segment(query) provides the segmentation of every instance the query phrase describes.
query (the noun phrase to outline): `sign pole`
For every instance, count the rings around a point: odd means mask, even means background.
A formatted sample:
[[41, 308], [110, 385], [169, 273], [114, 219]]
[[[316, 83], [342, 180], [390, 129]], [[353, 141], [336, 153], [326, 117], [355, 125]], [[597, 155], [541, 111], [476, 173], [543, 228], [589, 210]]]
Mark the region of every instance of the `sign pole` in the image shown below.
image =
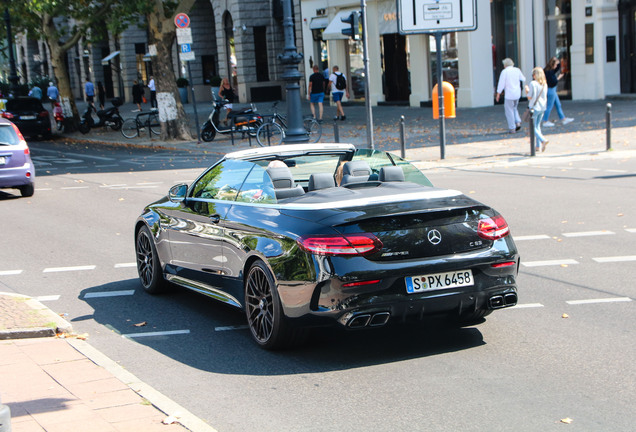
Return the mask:
[[444, 103], [443, 80], [443, 73], [441, 49], [441, 44], [443, 32], [435, 32], [436, 50], [437, 81], [438, 101], [439, 124], [440, 132], [440, 158], [445, 160], [445, 148], [446, 144], [445, 133], [445, 110]]
[[197, 131], [197, 144], [201, 144], [201, 133], [199, 124], [198, 115], [195, 96], [192, 77], [191, 70], [190, 61], [187, 62], [188, 76], [194, 111], [195, 122], [195, 126]]
[[368, 27], [366, 5], [366, 0], [361, 0], [362, 21], [363, 51], [364, 56], [363, 59], [365, 74], [365, 104], [367, 116], [367, 120], [366, 131], [370, 149], [374, 150], [375, 148], [374, 144], [373, 125], [373, 115], [370, 98], [370, 81], [369, 66], [368, 43], [368, 33], [367, 31]]

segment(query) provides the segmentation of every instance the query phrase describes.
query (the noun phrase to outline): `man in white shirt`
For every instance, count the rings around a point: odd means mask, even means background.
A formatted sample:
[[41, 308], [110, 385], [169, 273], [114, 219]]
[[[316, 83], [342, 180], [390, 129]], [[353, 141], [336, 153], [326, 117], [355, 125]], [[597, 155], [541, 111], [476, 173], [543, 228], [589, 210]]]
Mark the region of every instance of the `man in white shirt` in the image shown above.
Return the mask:
[[153, 108], [157, 107], [156, 94], [156, 89], [155, 82], [153, 76], [150, 76], [150, 80], [148, 84], [148, 87], [150, 91], [150, 97], [151, 107], [154, 107]]
[[520, 70], [514, 66], [514, 62], [509, 58], [505, 58], [503, 62], [504, 69], [500, 75], [497, 88], [496, 101], [499, 101], [501, 93], [504, 92], [504, 107], [509, 133], [514, 133], [520, 129], [521, 125], [521, 119], [518, 112], [518, 105], [521, 94], [521, 88], [526, 79]]
[[[345, 75], [339, 72], [339, 66], [333, 66], [333, 72], [329, 78], [329, 85], [334, 103], [336, 103], [336, 107], [337, 111], [334, 120], [340, 119], [342, 121], [347, 120], [341, 103], [344, 93], [348, 99], [350, 96], [348, 88], [346, 84], [346, 79]], [[338, 77], [341, 77], [340, 81], [344, 83], [344, 87], [339, 88], [338, 81]]]

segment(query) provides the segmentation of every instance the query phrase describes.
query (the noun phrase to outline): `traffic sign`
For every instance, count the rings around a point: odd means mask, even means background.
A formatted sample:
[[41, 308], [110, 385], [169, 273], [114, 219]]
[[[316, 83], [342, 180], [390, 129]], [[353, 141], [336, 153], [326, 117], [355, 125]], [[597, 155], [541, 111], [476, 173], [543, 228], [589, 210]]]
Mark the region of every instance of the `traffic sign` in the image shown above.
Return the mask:
[[187, 27], [188, 28], [177, 28], [176, 30], [177, 44], [181, 45], [182, 44], [192, 44], [193, 40], [192, 39], [192, 32], [191, 28]]
[[183, 54], [188, 53], [192, 51], [191, 46], [191, 44], [181, 44], [180, 47], [180, 52]]
[[473, 31], [477, 29], [477, 7], [476, 0], [398, 0], [398, 26], [400, 34], [410, 34], [444, 32], [465, 31]]
[[180, 13], [175, 16], [174, 22], [177, 28], [186, 28], [190, 25], [190, 20], [187, 14], [183, 13]]
[[195, 55], [194, 51], [190, 51], [186, 52], [182, 52], [179, 57], [181, 61], [194, 61], [195, 59]]

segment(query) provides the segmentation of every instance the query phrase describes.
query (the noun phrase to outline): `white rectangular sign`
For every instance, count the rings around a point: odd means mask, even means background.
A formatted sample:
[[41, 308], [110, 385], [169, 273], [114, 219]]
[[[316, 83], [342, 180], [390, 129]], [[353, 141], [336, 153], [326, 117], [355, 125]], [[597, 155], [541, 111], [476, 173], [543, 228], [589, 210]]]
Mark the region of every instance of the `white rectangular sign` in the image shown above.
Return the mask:
[[477, 29], [477, 9], [476, 0], [397, 0], [398, 20], [398, 26], [400, 34], [410, 34], [442, 32], [465, 31], [472, 31]]
[[178, 44], [180, 45], [185, 44], [191, 44], [193, 43], [192, 39], [192, 35], [191, 28], [187, 27], [188, 28], [176, 28], [177, 45]]
[[195, 56], [194, 51], [190, 51], [186, 52], [181, 52], [179, 56], [181, 61], [193, 61], [195, 60]]

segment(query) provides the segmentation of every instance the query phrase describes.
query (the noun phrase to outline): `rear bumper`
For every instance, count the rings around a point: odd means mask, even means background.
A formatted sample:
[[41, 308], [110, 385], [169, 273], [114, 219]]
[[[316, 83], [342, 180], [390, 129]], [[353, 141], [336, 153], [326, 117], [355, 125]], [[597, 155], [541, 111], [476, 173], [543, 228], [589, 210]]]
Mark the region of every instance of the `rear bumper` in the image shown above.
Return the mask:
[[32, 135], [43, 135], [51, 132], [51, 121], [49, 116], [45, 118], [39, 118], [36, 120], [29, 120], [25, 121], [17, 120], [12, 120], [17, 127], [23, 135], [31, 136]]
[[33, 183], [35, 176], [35, 170], [32, 163], [26, 163], [19, 167], [4, 168], [0, 166], [0, 188], [12, 188], [27, 185]]

